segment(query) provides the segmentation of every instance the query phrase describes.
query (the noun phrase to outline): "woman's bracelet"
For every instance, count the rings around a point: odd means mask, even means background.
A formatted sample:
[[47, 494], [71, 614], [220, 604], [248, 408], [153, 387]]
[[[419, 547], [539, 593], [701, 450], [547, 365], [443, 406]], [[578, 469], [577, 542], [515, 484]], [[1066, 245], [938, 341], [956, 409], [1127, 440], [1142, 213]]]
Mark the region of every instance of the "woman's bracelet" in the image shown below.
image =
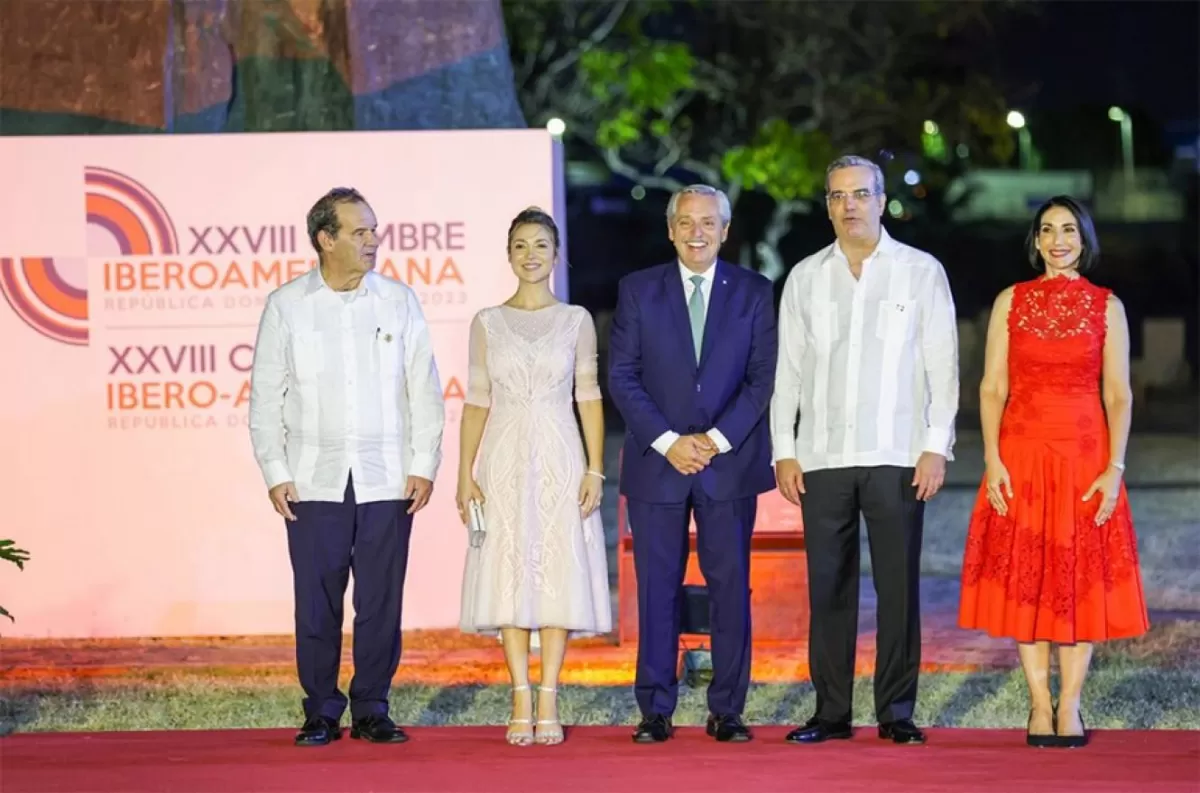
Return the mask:
[[585, 474], [597, 477], [602, 481], [607, 478], [600, 472], [589, 469]]
[[1116, 461], [1111, 461], [1110, 466], [1122, 472], [1126, 471], [1126, 467], [1124, 463]]

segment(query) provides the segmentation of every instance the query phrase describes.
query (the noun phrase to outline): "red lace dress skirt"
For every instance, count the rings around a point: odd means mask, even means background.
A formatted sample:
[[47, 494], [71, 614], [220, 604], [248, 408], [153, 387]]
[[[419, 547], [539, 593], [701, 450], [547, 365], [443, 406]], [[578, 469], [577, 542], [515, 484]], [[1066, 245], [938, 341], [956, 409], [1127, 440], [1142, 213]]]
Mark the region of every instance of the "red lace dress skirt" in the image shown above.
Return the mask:
[[1095, 516], [1103, 497], [1097, 494], [1085, 503], [1082, 498], [1093, 482], [1109, 465], [1108, 430], [1099, 393], [1049, 393], [1012, 393], [1001, 423], [999, 452], [1012, 480], [1013, 493], [1006, 516], [997, 515], [987, 498], [986, 479], [981, 484], [970, 522], [963, 565], [959, 626], [1025, 642], [1046, 641], [1065, 644], [1134, 637], [1148, 630], [1148, 619], [1140, 576], [1134, 527], [1123, 483], [1115, 511], [1103, 525], [1096, 525]]

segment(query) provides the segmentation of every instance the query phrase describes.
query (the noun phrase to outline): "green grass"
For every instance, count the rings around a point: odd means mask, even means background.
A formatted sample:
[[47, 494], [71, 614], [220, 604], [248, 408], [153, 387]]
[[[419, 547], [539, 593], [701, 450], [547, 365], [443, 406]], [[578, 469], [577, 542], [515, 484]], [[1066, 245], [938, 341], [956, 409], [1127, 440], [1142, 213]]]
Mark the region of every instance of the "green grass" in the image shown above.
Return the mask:
[[[275, 679], [230, 678], [216, 674], [171, 674], [141, 680], [97, 684], [82, 682], [7, 688], [0, 691], [0, 734], [11, 732], [298, 727], [300, 692], [298, 686]], [[1084, 710], [1090, 728], [1200, 729], [1200, 664], [1165, 668], [1146, 665], [1143, 660], [1123, 656], [1098, 659], [1085, 689]], [[1028, 706], [1022, 674], [1014, 672], [926, 674], [921, 679], [917, 721], [934, 726], [1017, 728], [1025, 726]], [[504, 686], [396, 686], [391, 697], [391, 714], [398, 723], [412, 725], [501, 725], [508, 718], [509, 694]], [[630, 687], [564, 686], [560, 693], [560, 708], [564, 723], [586, 725], [633, 724], [638, 716]], [[745, 715], [751, 724], [803, 723], [813, 712], [816, 697], [809, 683], [755, 686], [751, 689]], [[703, 689], [682, 689], [676, 724], [702, 724], [706, 713]], [[873, 724], [871, 679], [860, 678], [855, 687], [855, 722]]]
[[[244, 667], [138, 669], [118, 678], [63, 678], [32, 682], [0, 682], [0, 736], [11, 732], [298, 727], [301, 692], [291, 673], [277, 668], [256, 669]], [[1200, 619], [1161, 619], [1142, 637], [1098, 646], [1084, 693], [1084, 711], [1088, 726], [1103, 729], [1200, 729]], [[953, 727], [1024, 728], [1029, 706], [1022, 672], [1014, 669], [987, 672], [923, 674], [921, 679], [916, 720], [925, 725]], [[397, 685], [390, 695], [392, 718], [407, 725], [503, 725], [508, 718], [510, 697], [507, 686], [470, 686]], [[630, 686], [562, 686], [559, 709], [565, 724], [595, 725], [634, 724], [638, 716]], [[814, 712], [815, 696], [810, 683], [752, 685], [744, 717], [752, 724], [793, 724], [805, 722]], [[702, 725], [706, 712], [704, 689], [683, 688], [674, 721], [681, 725]], [[865, 677], [856, 680], [854, 720], [862, 725], [874, 723], [872, 681]]]

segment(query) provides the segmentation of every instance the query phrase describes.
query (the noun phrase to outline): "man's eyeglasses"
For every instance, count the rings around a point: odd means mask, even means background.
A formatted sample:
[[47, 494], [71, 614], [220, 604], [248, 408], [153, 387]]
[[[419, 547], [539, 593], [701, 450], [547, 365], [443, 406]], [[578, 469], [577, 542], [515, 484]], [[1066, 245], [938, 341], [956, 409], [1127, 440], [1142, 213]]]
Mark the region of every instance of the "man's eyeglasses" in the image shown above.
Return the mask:
[[827, 193], [827, 202], [835, 204], [844, 203], [847, 199], [852, 197], [856, 201], [863, 202], [879, 194], [878, 191], [864, 188], [853, 191], [849, 193], [841, 191], [836, 191]]

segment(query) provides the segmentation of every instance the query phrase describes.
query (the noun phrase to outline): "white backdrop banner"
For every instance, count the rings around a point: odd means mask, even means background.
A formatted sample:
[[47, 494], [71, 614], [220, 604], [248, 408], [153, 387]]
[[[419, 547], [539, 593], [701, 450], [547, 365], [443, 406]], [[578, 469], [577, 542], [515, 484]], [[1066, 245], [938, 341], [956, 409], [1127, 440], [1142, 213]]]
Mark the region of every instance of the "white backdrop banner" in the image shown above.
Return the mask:
[[271, 509], [252, 454], [247, 425], [250, 366], [258, 321], [268, 292], [316, 266], [304, 219], [313, 202], [333, 186], [353, 186], [362, 192], [377, 213], [381, 243], [376, 269], [415, 288], [429, 322], [446, 399], [444, 455], [431, 504], [415, 520], [405, 599], [405, 628], [457, 626], [465, 533], [453, 507], [469, 322], [476, 310], [505, 300], [515, 287], [504, 252], [508, 223], [525, 206], [561, 207], [560, 147], [545, 130], [1, 138], [0, 167], [7, 185], [0, 197], [0, 362], [8, 380], [0, 394], [0, 538], [10, 538], [32, 553], [25, 570], [0, 564], [0, 601], [17, 619], [0, 627], [6, 637], [95, 637], [268, 634], [293, 632], [292, 587], [284, 525]]

